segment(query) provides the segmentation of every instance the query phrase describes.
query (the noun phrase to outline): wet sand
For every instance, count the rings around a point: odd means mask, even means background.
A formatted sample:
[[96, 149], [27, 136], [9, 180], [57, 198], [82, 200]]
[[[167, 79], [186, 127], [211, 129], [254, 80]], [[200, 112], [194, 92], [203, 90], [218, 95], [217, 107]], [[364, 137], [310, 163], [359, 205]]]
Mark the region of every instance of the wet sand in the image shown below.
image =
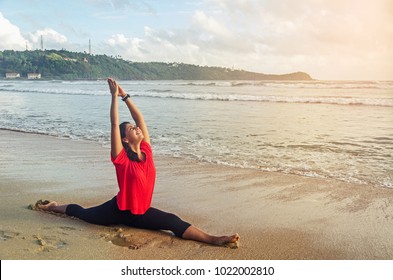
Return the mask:
[[60, 203], [77, 203], [88, 208], [111, 199], [118, 192], [114, 169], [109, 157], [109, 149], [94, 143], [0, 130], [0, 187], [1, 191], [0, 220], [1, 260], [46, 259], [81, 260], [119, 259], [222, 259], [252, 260], [263, 259], [275, 260], [330, 259], [393, 259], [393, 190], [329, 180], [222, 166], [170, 157], [156, 156], [157, 180], [152, 206], [174, 213], [205, 231], [216, 235], [239, 233], [241, 237], [239, 249], [212, 246], [192, 241], [182, 240], [167, 232], [158, 232], [119, 226], [106, 227], [89, 224], [78, 219], [31, 210], [28, 206], [40, 199], [55, 200]]

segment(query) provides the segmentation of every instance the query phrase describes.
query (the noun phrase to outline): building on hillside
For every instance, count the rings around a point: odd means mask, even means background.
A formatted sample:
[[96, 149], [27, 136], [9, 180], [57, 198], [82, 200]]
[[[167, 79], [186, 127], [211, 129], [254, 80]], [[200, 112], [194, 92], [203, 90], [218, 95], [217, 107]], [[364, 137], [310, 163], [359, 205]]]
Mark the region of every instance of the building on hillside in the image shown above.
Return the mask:
[[8, 72], [7, 74], [6, 72], [6, 77], [7, 79], [11, 79], [20, 78], [20, 74], [15, 72]]
[[66, 58], [62, 58], [66, 61], [78, 62], [77, 61], [77, 59], [70, 58], [64, 57]]
[[39, 73], [28, 73], [28, 74], [27, 78], [30, 79], [41, 79], [41, 74]]

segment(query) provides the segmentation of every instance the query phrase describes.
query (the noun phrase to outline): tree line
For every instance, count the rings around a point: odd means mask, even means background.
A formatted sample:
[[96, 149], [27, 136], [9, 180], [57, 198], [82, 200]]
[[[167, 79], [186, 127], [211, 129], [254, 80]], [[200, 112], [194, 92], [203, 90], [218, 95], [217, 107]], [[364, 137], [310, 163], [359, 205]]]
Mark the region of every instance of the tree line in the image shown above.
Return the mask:
[[127, 61], [119, 57], [113, 57], [105, 55], [91, 55], [86, 53], [74, 52], [63, 50], [47, 50], [21, 51], [5, 50], [0, 52], [0, 74], [3, 78], [9, 72], [19, 73], [21, 77], [27, 77], [27, 73], [40, 73], [43, 79], [58, 79], [62, 80], [89, 79], [102, 79], [110, 76], [117, 79], [128, 80], [311, 80], [311, 78], [307, 73], [301, 72], [279, 75], [273, 75], [237, 70], [221, 67], [214, 67], [202, 66], [180, 63], [148, 62], [137, 62]]

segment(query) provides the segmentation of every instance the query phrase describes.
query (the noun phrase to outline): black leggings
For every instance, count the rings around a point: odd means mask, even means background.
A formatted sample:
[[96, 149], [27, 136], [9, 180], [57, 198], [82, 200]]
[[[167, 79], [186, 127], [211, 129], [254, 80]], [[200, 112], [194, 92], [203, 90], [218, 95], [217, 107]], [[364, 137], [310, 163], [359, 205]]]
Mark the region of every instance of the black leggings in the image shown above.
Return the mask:
[[86, 209], [76, 204], [68, 204], [66, 211], [67, 215], [76, 217], [89, 223], [101, 225], [106, 225], [122, 224], [133, 227], [154, 230], [171, 230], [177, 237], [181, 237], [190, 224], [182, 220], [177, 216], [173, 214], [164, 212], [160, 210], [150, 207], [145, 214], [139, 215], [133, 215], [129, 210], [123, 211], [118, 209], [116, 197], [98, 206], [87, 208]]

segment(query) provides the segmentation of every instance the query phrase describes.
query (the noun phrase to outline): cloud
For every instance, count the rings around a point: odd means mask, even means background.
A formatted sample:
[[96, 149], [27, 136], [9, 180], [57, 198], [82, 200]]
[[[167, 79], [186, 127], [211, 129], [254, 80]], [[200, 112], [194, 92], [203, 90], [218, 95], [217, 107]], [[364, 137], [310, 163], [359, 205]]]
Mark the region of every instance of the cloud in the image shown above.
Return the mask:
[[179, 61], [179, 48], [167, 38], [171, 36], [163, 32], [159, 34], [154, 30], [148, 27], [145, 27], [145, 34], [144, 38], [127, 37], [123, 34], [112, 35], [106, 42], [107, 46], [111, 49], [111, 53], [115, 55], [120, 53], [126, 59], [134, 61]]
[[4, 17], [2, 13], [0, 11], [0, 50], [25, 50], [26, 48], [26, 44], [30, 45], [22, 35], [18, 27], [14, 25], [8, 20]]
[[[329, 79], [393, 79], [393, 51], [393, 5], [391, 0], [333, 0], [329, 1], [317, 0], [284, 1], [264, 0], [201, 0], [182, 5], [169, 4], [158, 1], [110, 0], [86, 0], [89, 5], [90, 19], [88, 14], [85, 21], [63, 21], [55, 29], [47, 28], [24, 34], [0, 14], [0, 48], [25, 49], [27, 40], [30, 48], [40, 48], [41, 35], [43, 35], [45, 49], [58, 48], [79, 51], [87, 48], [87, 43], [71, 44], [73, 34], [89, 33], [94, 42], [93, 53], [103, 53], [111, 55], [120, 55], [124, 58], [133, 61], [150, 61], [181, 62], [202, 65], [232, 67], [264, 73], [284, 73], [298, 71], [309, 72], [314, 78]], [[78, 29], [89, 25], [95, 27], [100, 34], [100, 39], [97, 35]]]
[[391, 19], [393, 15], [393, 5], [387, 0], [366, 1], [340, 0], [325, 1], [319, 0], [290, 1], [224, 0], [206, 0], [203, 7], [199, 6], [189, 19], [189, 24], [183, 27], [164, 30], [145, 27], [145, 36], [138, 41], [140, 51], [138, 56], [133, 56], [132, 52], [128, 53], [130, 59], [134, 58], [149, 60], [153, 59], [179, 61], [189, 63], [226, 66], [232, 66], [258, 72], [275, 73], [306, 71], [316, 78], [339, 79], [392, 79], [393, 63], [393, 25]]
[[135, 61], [152, 61], [181, 62], [202, 65], [207, 65], [232, 66], [233, 62], [228, 62], [224, 54], [232, 55], [234, 53], [240, 53], [248, 51], [253, 47], [253, 43], [242, 37], [242, 34], [231, 32], [226, 25], [218, 21], [213, 16], [207, 15], [203, 10], [196, 10], [190, 19], [190, 25], [182, 28], [162, 29], [157, 29], [147, 26], [144, 29], [144, 36], [139, 38], [133, 37], [128, 37], [124, 34], [117, 34], [108, 39], [106, 43], [113, 54], [121, 53], [124, 58]]
[[128, 38], [123, 34], [116, 34], [111, 36], [111, 38], [107, 40], [106, 44], [113, 50], [116, 50], [111, 54], [122, 54], [123, 57], [128, 59], [137, 57], [142, 58], [143, 56], [143, 49], [141, 45], [142, 41], [141, 39], [135, 38]]
[[66, 37], [58, 32], [50, 28], [46, 28], [29, 33], [23, 36], [19, 28], [4, 17], [0, 11], [0, 50], [13, 50], [40, 49], [41, 47], [41, 35], [43, 38], [44, 48], [49, 49], [60, 49], [65, 48], [72, 49], [73, 47], [68, 41]]
[[393, 6], [391, 1], [387, 0], [365, 1], [343, 0], [322, 1], [314, 0], [292, 1], [272, 1], [236, 0], [232, 1], [218, 0], [206, 0], [207, 6], [211, 7], [207, 12], [207, 17], [213, 16], [217, 22], [225, 25], [234, 33], [243, 35], [244, 40], [234, 37], [226, 37], [227, 44], [253, 44], [253, 48], [244, 49], [242, 65], [247, 69], [256, 70], [264, 68], [266, 72], [289, 71], [301, 70], [309, 72], [316, 77], [329, 77], [337, 79], [358, 77], [363, 79], [381, 77], [392, 78], [393, 69], [391, 61], [393, 61], [393, 25], [391, 20], [393, 16]]
[[61, 49], [66, 47], [69, 46], [67, 38], [65, 36], [50, 28], [43, 28], [45, 29], [38, 30], [34, 32], [27, 34], [27, 37], [32, 44], [33, 48], [41, 48], [41, 36], [42, 36], [44, 48], [47, 49]]

